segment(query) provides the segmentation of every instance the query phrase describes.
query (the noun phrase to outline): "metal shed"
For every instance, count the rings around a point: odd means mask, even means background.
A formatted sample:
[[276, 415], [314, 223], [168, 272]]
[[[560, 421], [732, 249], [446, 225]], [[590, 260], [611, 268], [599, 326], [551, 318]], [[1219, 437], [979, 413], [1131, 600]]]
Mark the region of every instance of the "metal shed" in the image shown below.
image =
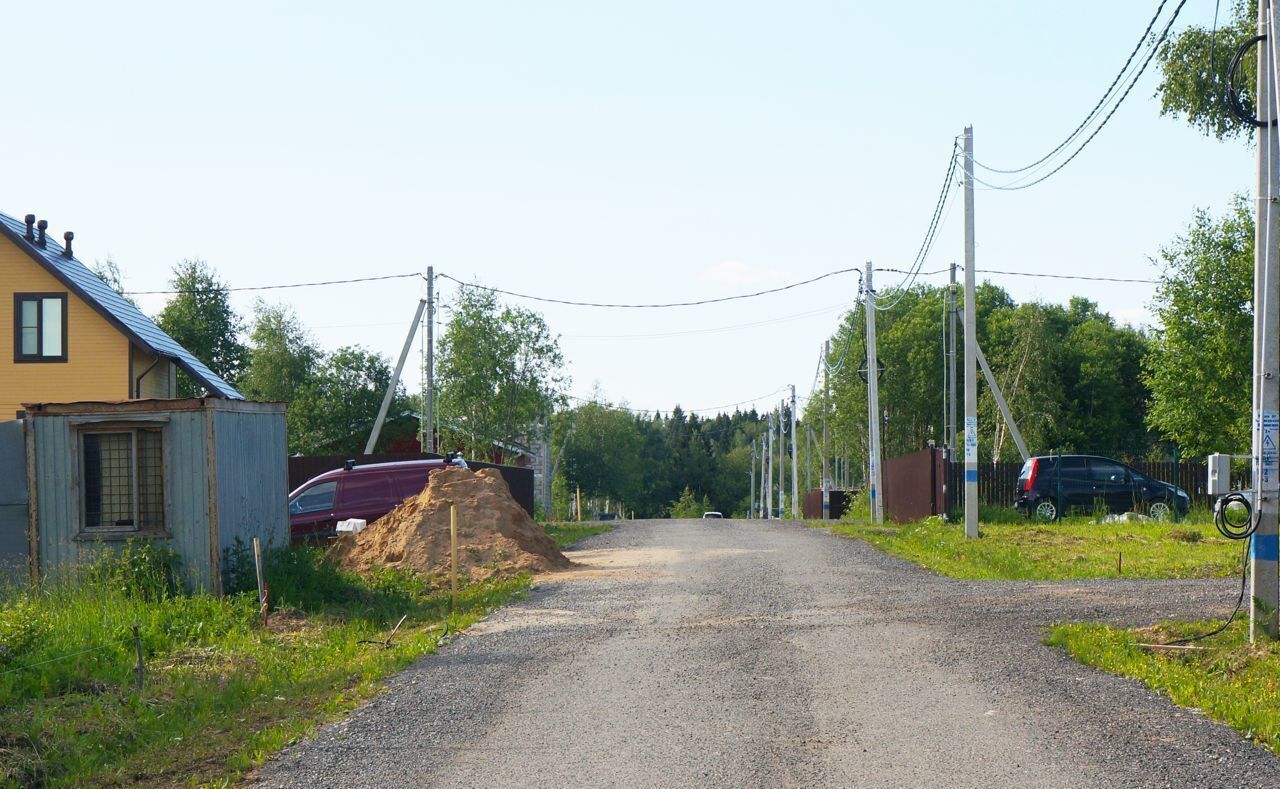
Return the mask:
[[30, 565], [33, 576], [47, 576], [97, 555], [104, 548], [132, 538], [164, 541], [181, 556], [188, 587], [220, 593], [222, 557], [238, 540], [248, 546], [256, 535], [265, 546], [289, 544], [285, 405], [216, 398], [187, 399], [26, 405], [25, 439]]

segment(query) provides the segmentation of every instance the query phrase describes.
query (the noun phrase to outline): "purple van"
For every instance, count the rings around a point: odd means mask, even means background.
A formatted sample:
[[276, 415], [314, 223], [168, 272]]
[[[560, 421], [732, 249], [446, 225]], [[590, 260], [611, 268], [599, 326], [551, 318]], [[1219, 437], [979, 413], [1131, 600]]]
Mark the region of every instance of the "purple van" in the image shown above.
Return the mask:
[[389, 512], [405, 500], [422, 492], [426, 486], [430, 472], [452, 465], [447, 459], [380, 463], [357, 466], [353, 464], [321, 474], [304, 483], [290, 494], [288, 503], [292, 539], [296, 542], [334, 536], [338, 521], [357, 517], [371, 523]]

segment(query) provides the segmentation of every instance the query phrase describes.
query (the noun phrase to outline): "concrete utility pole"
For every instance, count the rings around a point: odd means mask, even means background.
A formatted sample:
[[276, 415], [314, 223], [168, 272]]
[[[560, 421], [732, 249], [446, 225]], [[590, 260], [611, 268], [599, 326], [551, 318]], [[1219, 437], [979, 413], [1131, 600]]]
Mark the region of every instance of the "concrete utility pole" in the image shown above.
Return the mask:
[[971, 126], [965, 128], [963, 137], [964, 173], [964, 243], [965, 265], [964, 292], [964, 401], [965, 405], [964, 442], [965, 491], [964, 500], [965, 534], [967, 538], [979, 537], [978, 511], [977, 394], [976, 324], [975, 291], [976, 287], [974, 222], [973, 131]]
[[956, 300], [957, 286], [956, 275], [957, 265], [953, 262], [950, 267], [950, 283], [948, 291], [949, 322], [950, 326], [949, 339], [949, 379], [948, 383], [949, 411], [949, 432], [947, 437], [948, 459], [954, 462], [956, 455], [957, 421], [956, 389], [957, 371], [957, 348], [956, 344], [957, 328], [957, 313]]
[[790, 413], [792, 485], [791, 504], [792, 518], [797, 520], [801, 519], [801, 515], [799, 495], [799, 488], [797, 438], [796, 390], [794, 384], [790, 386]]
[[765, 469], [764, 483], [766, 519], [772, 519], [773, 515], [773, 464], [774, 428], [774, 416], [770, 412], [768, 429], [766, 433], [766, 442], [764, 459]]
[[434, 274], [432, 265], [427, 267], [427, 307], [426, 336], [426, 354], [425, 419], [427, 434], [427, 441], [419, 444], [423, 452], [436, 452], [435, 430], [434, 351], [434, 328], [435, 316], [434, 293]]
[[753, 439], [752, 446], [752, 453], [750, 471], [750, 491], [748, 517], [753, 518], [755, 514], [755, 503], [756, 489], [755, 485], [756, 477], [756, 460], [757, 456], [756, 447], [756, 443]]
[[407, 335], [387, 390], [377, 415], [369, 438], [364, 449], [364, 455], [372, 454], [385, 420], [413, 341], [419, 324], [422, 318], [426, 300], [420, 300], [413, 321]]
[[785, 478], [785, 424], [782, 418], [784, 406], [780, 400], [777, 410], [778, 440], [777, 446], [778, 486], [778, 493], [776, 511], [776, 517], [780, 519], [785, 516], [786, 499]]
[[1253, 469], [1253, 497], [1257, 527], [1251, 545], [1251, 576], [1250, 640], [1257, 640], [1259, 628], [1272, 638], [1277, 636], [1277, 607], [1280, 602], [1280, 589], [1277, 509], [1280, 505], [1280, 345], [1280, 286], [1280, 207], [1274, 205], [1280, 183], [1280, 134], [1271, 122], [1279, 108], [1275, 93], [1278, 76], [1274, 43], [1275, 9], [1271, 0], [1259, 1], [1258, 35], [1266, 37], [1257, 47], [1256, 97], [1258, 128], [1254, 302], [1254, 363], [1252, 459]]
[[829, 519], [830, 511], [830, 496], [831, 482], [828, 463], [828, 442], [829, 438], [828, 429], [828, 411], [830, 406], [829, 393], [829, 341], [824, 341], [823, 354], [823, 425], [821, 453], [822, 457], [822, 505], [821, 518], [825, 520]]
[[865, 273], [866, 289], [865, 296], [868, 400], [869, 444], [868, 487], [871, 506], [871, 516], [874, 523], [883, 523], [882, 491], [880, 462], [881, 454], [881, 425], [878, 392], [878, 377], [879, 369], [876, 345], [875, 314], [876, 310], [873, 283], [873, 264], [868, 260]]

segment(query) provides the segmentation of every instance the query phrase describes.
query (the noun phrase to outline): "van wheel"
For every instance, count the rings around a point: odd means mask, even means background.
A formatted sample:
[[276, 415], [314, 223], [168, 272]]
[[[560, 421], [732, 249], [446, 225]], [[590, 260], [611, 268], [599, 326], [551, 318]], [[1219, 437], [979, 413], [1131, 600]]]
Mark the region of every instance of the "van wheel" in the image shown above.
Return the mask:
[[1051, 521], [1056, 520], [1058, 513], [1057, 506], [1052, 500], [1046, 499], [1042, 499], [1036, 505], [1034, 509], [1035, 518], [1041, 521]]
[[1172, 520], [1173, 510], [1167, 502], [1162, 500], [1158, 500], [1149, 503], [1147, 509], [1147, 514], [1153, 519], [1161, 521], [1167, 521]]

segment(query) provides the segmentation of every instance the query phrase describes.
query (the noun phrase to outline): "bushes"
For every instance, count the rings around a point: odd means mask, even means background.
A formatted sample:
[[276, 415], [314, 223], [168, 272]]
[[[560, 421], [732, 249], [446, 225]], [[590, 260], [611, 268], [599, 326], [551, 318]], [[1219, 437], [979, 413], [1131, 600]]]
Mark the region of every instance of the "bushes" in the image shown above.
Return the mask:
[[686, 487], [680, 498], [671, 504], [671, 518], [700, 518], [704, 512], [710, 511], [712, 507], [709, 498], [705, 495], [699, 500], [693, 493], [690, 488]]

